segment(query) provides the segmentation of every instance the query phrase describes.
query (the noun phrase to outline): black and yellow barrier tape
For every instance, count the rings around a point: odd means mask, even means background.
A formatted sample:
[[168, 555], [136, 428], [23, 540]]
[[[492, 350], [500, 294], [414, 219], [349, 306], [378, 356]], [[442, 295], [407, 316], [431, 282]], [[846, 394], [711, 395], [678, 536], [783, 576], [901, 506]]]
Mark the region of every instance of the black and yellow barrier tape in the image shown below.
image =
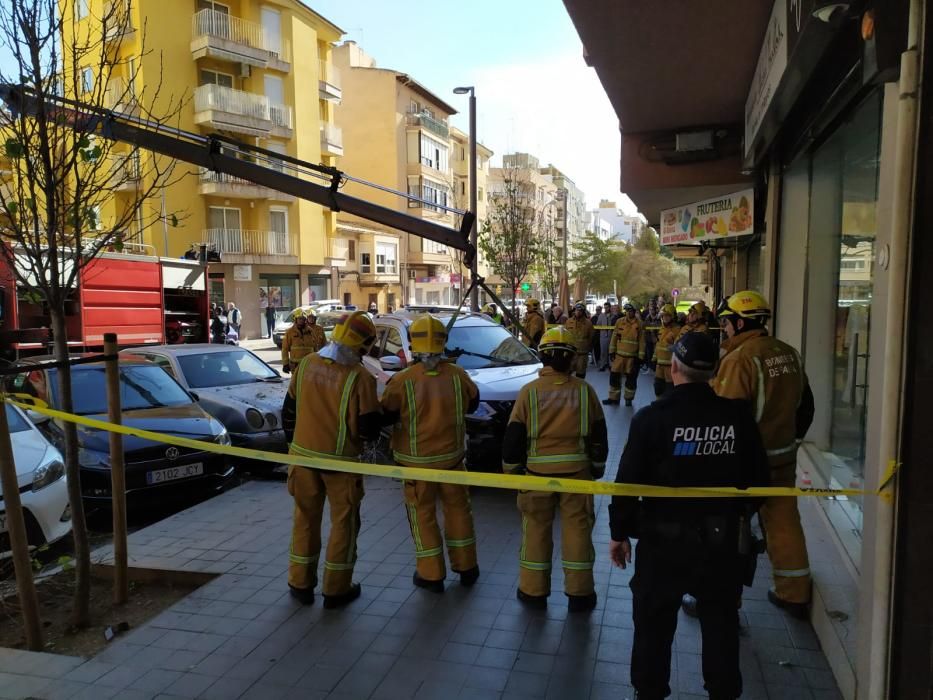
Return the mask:
[[335, 459], [315, 458], [222, 445], [120, 425], [97, 419], [56, 410], [30, 396], [19, 394], [4, 394], [2, 400], [57, 420], [70, 422], [97, 430], [114, 432], [152, 441], [239, 458], [356, 474], [403, 480], [422, 481], [514, 490], [539, 491], [618, 496], [680, 498], [810, 496], [831, 497], [876, 495], [892, 498], [887, 489], [900, 464], [892, 460], [878, 490], [839, 488], [754, 487], [745, 490], [729, 487], [666, 487], [649, 485], [602, 482], [565, 478], [406, 467]]

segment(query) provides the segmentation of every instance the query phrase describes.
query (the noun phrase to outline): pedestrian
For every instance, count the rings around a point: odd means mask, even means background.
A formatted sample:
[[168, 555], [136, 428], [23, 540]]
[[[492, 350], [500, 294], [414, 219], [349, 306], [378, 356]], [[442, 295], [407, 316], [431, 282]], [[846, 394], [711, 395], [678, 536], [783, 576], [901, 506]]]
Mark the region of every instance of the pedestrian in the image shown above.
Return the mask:
[[655, 374], [654, 386], [656, 398], [659, 398], [674, 388], [671, 372], [673, 346], [680, 333], [680, 326], [675, 322], [676, 310], [672, 304], [665, 304], [661, 309], [659, 316], [660, 326], [657, 336], [657, 341], [654, 348]]
[[536, 299], [532, 298], [525, 301], [526, 309], [526, 314], [522, 324], [524, 328], [522, 335], [524, 344], [529, 347], [536, 348], [540, 341], [542, 336], [546, 329], [545, 319], [540, 310], [540, 302]]
[[[429, 314], [423, 314], [409, 326], [410, 345], [415, 364], [393, 375], [387, 383], [381, 400], [384, 424], [394, 426], [391, 441], [394, 459], [400, 466], [464, 471], [465, 415], [474, 412], [479, 404], [479, 391], [467, 373], [454, 362], [443, 361], [448, 331], [443, 323]], [[451, 569], [460, 575], [460, 584], [472, 586], [479, 577], [475, 534], [468, 487], [464, 485], [406, 480], [404, 484], [404, 497], [416, 554], [416, 569], [413, 575], [413, 584], [443, 594], [446, 574], [444, 551], [445, 540]], [[437, 524], [436, 504], [439, 497], [442, 503], [444, 518], [444, 539]]]
[[238, 338], [239, 337], [242, 317], [240, 310], [236, 307], [235, 302], [230, 301], [227, 305], [227, 322], [229, 327], [236, 332]]
[[627, 302], [624, 306], [625, 316], [616, 322], [610, 341], [609, 354], [611, 363], [609, 395], [602, 403], [606, 405], [619, 405], [622, 392], [622, 376], [625, 375], [625, 387], [624, 391], [625, 405], [631, 408], [636, 391], [639, 366], [639, 362], [645, 359], [645, 341], [642, 323], [637, 317], [635, 306]]
[[597, 305], [591, 318], [594, 328], [594, 332], [592, 336], [592, 346], [593, 364], [597, 371], [601, 371], [601, 331], [597, 330], [595, 326], [599, 325], [599, 319], [603, 313], [601, 305]]
[[294, 311], [293, 315], [294, 323], [286, 332], [282, 344], [282, 365], [284, 373], [288, 373], [296, 369], [303, 358], [322, 349], [326, 343], [326, 337], [322, 327], [316, 324], [316, 318], [313, 310], [303, 311], [299, 308]]
[[552, 302], [545, 316], [545, 321], [547, 325], [556, 325], [558, 316], [554, 312], [558, 309], [558, 305], [556, 302]]
[[561, 307], [557, 304], [553, 304], [548, 318], [546, 319], [547, 325], [562, 325], [568, 318]]
[[594, 333], [592, 322], [587, 317], [585, 305], [577, 302], [573, 310], [573, 316], [564, 323], [565, 328], [570, 331], [575, 340], [577, 350], [573, 363], [573, 371], [578, 378], [585, 379], [590, 351], [592, 346]]
[[368, 313], [372, 316], [374, 316], [378, 314], [378, 307], [376, 303], [377, 302], [371, 302], [369, 305], [368, 309]]
[[[798, 350], [768, 334], [767, 325], [772, 313], [767, 302], [758, 292], [747, 290], [734, 294], [720, 305], [718, 315], [727, 338], [727, 352], [722, 360], [712, 387], [722, 397], [746, 400], [753, 407], [768, 457], [772, 485], [782, 487], [794, 487], [796, 482], [796, 455], [799, 442], [805, 436], [814, 417], [814, 400]], [[768, 601], [798, 618], [807, 620], [811, 593], [811, 578], [806, 543], [795, 496], [767, 497], [759, 514], [772, 567], [774, 587], [768, 591]], [[689, 613], [691, 606], [689, 599], [684, 607]]]
[[[609, 551], [611, 563], [624, 569], [631, 560], [630, 538], [638, 538], [632, 581], [634, 634], [631, 661], [631, 681], [639, 700], [660, 700], [670, 695], [671, 646], [677, 625], [677, 614], [683, 593], [688, 592], [697, 598], [702, 640], [702, 667], [704, 686], [711, 700], [733, 700], [743, 694], [739, 658], [739, 623], [737, 602], [744, 583], [750, 586], [756, 554], [751, 542], [749, 521], [759, 501], [752, 498], [673, 498], [614, 496], [609, 507], [611, 540]], [[706, 334], [692, 333], [675, 342], [672, 361], [673, 391], [634, 414], [617, 475], [617, 483], [654, 485], [666, 487], [756, 487], [769, 485], [767, 459], [755, 420], [747, 403], [718, 397], [709, 384], [718, 357], [715, 345]]]
[[[333, 330], [331, 342], [318, 353], [308, 355], [295, 369], [282, 410], [283, 424], [290, 447], [289, 453], [314, 458], [357, 460], [366, 442], [377, 440], [380, 431], [381, 418], [374, 377], [364, 369], [361, 360], [376, 339], [375, 326], [366, 313], [359, 311], [342, 315]], [[303, 604], [313, 604], [321, 545], [321, 523], [325, 499], [329, 500], [331, 528], [325, 558], [322, 590], [325, 608], [342, 607], [360, 596], [361, 585], [352, 581], [357, 552], [357, 538], [360, 527], [360, 505], [364, 494], [362, 475], [291, 465], [288, 469], [287, 488], [295, 503], [289, 557], [288, 584], [291, 595]]]
[[[545, 332], [538, 349], [543, 365], [538, 378], [522, 387], [512, 411], [503, 441], [503, 470], [510, 473], [527, 473], [538, 476], [590, 480], [603, 477], [608, 448], [606, 424], [597, 395], [588, 383], [570, 375], [576, 350], [575, 339], [566, 328], [558, 327]], [[594, 523], [593, 496], [588, 494], [520, 491], [516, 502], [522, 515], [522, 537], [518, 599], [531, 608], [546, 608], [551, 587], [552, 527], [556, 512], [560, 511], [562, 554], [565, 590], [570, 612], [593, 610], [597, 602], [593, 574], [594, 555], [592, 533]]]
[[211, 343], [226, 344], [226, 336], [227, 324], [226, 319], [222, 312], [222, 307], [214, 306], [210, 325]]
[[276, 318], [275, 307], [270, 302], [265, 309], [265, 315], [268, 337], [272, 338], [274, 329], [276, 324]]
[[600, 351], [600, 358], [599, 371], [606, 371], [609, 367], [609, 347], [612, 330], [611, 330], [614, 325], [612, 321], [611, 305], [607, 304], [602, 312], [596, 317], [595, 326], [600, 327], [598, 331]]
[[619, 305], [614, 303], [611, 308], [610, 317], [610, 325], [614, 326], [617, 321], [623, 317], [623, 315]]

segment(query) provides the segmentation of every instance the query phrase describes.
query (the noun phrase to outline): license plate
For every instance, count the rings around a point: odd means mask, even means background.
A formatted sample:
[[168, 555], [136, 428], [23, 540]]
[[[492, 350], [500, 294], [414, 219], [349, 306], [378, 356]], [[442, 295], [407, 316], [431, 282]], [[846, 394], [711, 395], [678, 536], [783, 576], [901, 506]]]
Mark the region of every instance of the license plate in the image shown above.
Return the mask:
[[198, 462], [190, 464], [147, 472], [146, 478], [147, 484], [152, 485], [199, 475], [203, 475], [203, 463]]

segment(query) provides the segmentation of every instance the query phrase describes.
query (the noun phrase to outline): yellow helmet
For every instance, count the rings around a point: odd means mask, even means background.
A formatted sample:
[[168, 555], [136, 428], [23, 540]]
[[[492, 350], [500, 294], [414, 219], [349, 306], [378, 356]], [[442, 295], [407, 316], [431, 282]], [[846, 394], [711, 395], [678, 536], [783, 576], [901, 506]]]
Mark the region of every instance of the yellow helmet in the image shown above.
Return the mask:
[[533, 298], [526, 300], [525, 305], [529, 310], [536, 311], [540, 309], [540, 304], [539, 300]]
[[576, 347], [575, 338], [569, 330], [562, 326], [558, 326], [546, 331], [542, 336], [538, 347], [539, 353], [562, 352], [576, 352]]
[[333, 329], [331, 337], [332, 340], [353, 349], [368, 351], [375, 340], [376, 330], [373, 321], [365, 311], [355, 311], [341, 316]]
[[708, 310], [706, 304], [702, 301], [698, 301], [689, 308], [689, 312], [693, 312], [701, 316], [703, 316]]
[[673, 304], [667, 303], [669, 304], [665, 304], [661, 307], [660, 314], [666, 314], [676, 318], [677, 313], [676, 308]]
[[291, 314], [291, 318], [294, 322], [300, 318], [305, 318], [305, 313], [301, 307], [300, 307], [293, 310]]
[[745, 290], [734, 294], [723, 303], [718, 310], [720, 318], [735, 316], [763, 321], [769, 319], [771, 315], [769, 304], [760, 293], [750, 290]]
[[417, 318], [410, 326], [408, 330], [411, 346], [411, 353], [416, 354], [442, 354], [446, 345], [447, 335], [446, 327], [441, 321], [427, 313]]

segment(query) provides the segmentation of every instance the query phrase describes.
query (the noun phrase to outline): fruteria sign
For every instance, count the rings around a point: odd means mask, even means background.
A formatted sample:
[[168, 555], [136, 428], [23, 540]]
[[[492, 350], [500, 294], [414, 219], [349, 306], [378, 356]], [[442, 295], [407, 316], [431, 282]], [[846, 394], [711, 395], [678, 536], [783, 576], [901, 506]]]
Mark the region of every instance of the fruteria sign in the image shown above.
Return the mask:
[[661, 244], [665, 246], [697, 244], [701, 241], [722, 238], [734, 237], [752, 234], [754, 217], [753, 207], [754, 193], [752, 189], [747, 189], [738, 192], [662, 211], [661, 216]]

